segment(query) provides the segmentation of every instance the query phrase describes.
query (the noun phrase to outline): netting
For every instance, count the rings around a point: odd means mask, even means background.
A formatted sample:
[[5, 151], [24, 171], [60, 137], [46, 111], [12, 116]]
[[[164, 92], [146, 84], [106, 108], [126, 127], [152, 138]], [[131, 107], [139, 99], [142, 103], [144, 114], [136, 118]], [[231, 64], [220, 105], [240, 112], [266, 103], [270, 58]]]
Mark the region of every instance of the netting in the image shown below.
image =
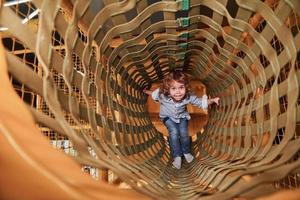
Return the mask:
[[[108, 1], [84, 0], [80, 1], [34, 0], [13, 4], [12, 0], [1, 4], [0, 29], [11, 83], [31, 113], [42, 135], [46, 136], [54, 147], [62, 149], [96, 179], [104, 179], [111, 183], [122, 181], [135, 190], [153, 199], [214, 199], [253, 198], [271, 194], [282, 189], [298, 189], [300, 181], [299, 138], [300, 131], [299, 56], [300, 40], [299, 27], [300, 5], [298, 0], [241, 1], [237, 0], [170, 0], [164, 1], [146, 0]], [[220, 106], [210, 108], [206, 127], [193, 137], [192, 150], [197, 159], [190, 164], [185, 163], [180, 171], [172, 168], [170, 151], [166, 134], [159, 132], [153, 124], [155, 120], [147, 106], [147, 97], [141, 90], [158, 82], [174, 68], [181, 68], [194, 80], [204, 83], [208, 95], [221, 97]], [[5, 111], [2, 115], [1, 133], [6, 131]], [[9, 137], [15, 137], [12, 130], [3, 135]], [[194, 124], [200, 123], [201, 118], [194, 117]], [[120, 189], [110, 196], [121, 196]], [[6, 107], [12, 111], [18, 106]], [[84, 185], [77, 190], [86, 191]], [[16, 118], [15, 123], [23, 123]], [[62, 174], [66, 170], [62, 165]], [[3, 178], [0, 183], [8, 181]], [[95, 197], [86, 195], [87, 199]]]

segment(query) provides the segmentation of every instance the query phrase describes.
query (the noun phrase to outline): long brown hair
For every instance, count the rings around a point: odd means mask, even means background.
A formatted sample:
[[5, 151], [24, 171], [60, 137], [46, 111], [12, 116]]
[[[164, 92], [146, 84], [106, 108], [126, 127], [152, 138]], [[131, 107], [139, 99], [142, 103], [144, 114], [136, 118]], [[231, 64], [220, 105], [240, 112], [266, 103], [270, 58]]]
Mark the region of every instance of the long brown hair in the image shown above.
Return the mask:
[[185, 98], [190, 96], [194, 92], [192, 92], [188, 77], [186, 76], [188, 75], [184, 74], [181, 70], [174, 70], [164, 77], [163, 82], [160, 87], [160, 90], [159, 95], [163, 94], [164, 95], [168, 97], [170, 96], [170, 95], [169, 91], [171, 86], [171, 82], [174, 81], [181, 83], [185, 85], [186, 91]]

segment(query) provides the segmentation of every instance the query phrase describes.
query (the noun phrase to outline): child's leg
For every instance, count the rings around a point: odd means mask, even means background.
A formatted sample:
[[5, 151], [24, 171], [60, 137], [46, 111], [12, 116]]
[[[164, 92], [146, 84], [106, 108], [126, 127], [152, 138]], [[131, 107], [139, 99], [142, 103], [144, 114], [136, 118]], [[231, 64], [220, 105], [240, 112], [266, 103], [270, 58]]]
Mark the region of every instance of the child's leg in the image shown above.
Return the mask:
[[190, 139], [188, 133], [188, 120], [184, 118], [183, 118], [181, 119], [180, 120], [179, 127], [180, 135], [180, 139], [182, 150], [183, 153], [185, 154], [190, 153]]
[[173, 159], [174, 157], [173, 165], [175, 168], [180, 169], [181, 167], [181, 158], [182, 154], [179, 137], [179, 129], [178, 124], [174, 122], [170, 119], [166, 120], [165, 119], [164, 123], [168, 129], [169, 135], [170, 148], [172, 153]]
[[170, 119], [169, 119], [164, 122], [168, 130], [169, 134], [170, 147], [172, 152], [173, 158], [180, 156], [181, 158], [182, 154], [181, 147], [179, 137], [180, 136], [178, 124], [174, 122]]
[[188, 120], [186, 119], [181, 119], [179, 125], [180, 135], [180, 139], [182, 151], [187, 162], [190, 163], [194, 158], [192, 154], [191, 153], [190, 138], [188, 134]]

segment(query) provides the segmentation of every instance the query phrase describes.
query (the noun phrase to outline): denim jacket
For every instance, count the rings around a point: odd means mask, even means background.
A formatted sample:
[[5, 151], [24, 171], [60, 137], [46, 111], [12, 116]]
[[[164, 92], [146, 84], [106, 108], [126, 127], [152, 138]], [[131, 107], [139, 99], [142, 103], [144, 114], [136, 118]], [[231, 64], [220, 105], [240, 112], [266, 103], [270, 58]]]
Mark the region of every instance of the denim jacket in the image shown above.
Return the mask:
[[187, 111], [187, 104], [191, 104], [198, 107], [203, 109], [207, 109], [208, 107], [208, 99], [207, 95], [202, 96], [201, 98], [194, 95], [188, 96], [190, 97], [185, 98], [179, 102], [175, 102], [171, 97], [166, 96], [163, 94], [159, 95], [159, 88], [157, 88], [157, 89], [153, 91], [151, 96], [153, 100], [160, 103], [160, 110], [159, 117], [162, 119], [168, 117], [175, 122], [178, 123], [180, 122], [180, 118], [185, 118], [189, 120], [191, 118], [188, 112]]

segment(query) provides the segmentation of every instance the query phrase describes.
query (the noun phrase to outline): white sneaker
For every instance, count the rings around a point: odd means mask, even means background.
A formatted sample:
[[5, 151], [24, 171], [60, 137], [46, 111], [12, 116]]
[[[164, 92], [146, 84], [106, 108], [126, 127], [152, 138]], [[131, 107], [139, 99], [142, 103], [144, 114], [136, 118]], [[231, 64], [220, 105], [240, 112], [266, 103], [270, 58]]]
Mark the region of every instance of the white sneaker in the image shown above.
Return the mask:
[[190, 163], [194, 160], [194, 156], [192, 154], [188, 153], [189, 154], [184, 154], [184, 156], [187, 162]]
[[179, 157], [175, 157], [174, 161], [172, 162], [174, 163], [172, 163], [175, 168], [180, 169], [181, 168], [181, 164], [182, 160], [181, 162], [181, 157], [177, 156]]

